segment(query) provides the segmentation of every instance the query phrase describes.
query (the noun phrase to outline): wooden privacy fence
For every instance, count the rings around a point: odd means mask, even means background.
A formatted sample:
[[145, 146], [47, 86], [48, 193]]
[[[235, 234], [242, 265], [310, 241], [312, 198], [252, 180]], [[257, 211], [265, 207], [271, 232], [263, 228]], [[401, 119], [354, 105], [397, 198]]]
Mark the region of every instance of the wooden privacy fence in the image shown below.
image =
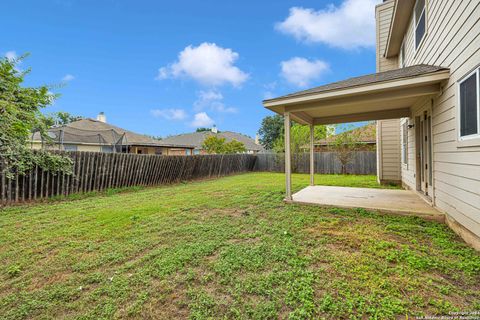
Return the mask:
[[110, 188], [116, 188], [134, 186], [146, 186], [168, 184], [182, 181], [223, 176], [252, 170], [255, 162], [255, 156], [246, 154], [230, 155], [163, 156], [155, 155], [145, 155], [113, 153], [79, 152], [65, 152], [73, 161], [73, 175], [68, 175], [45, 171], [36, 167], [25, 175], [17, 175], [12, 179], [8, 179], [4, 173], [0, 173], [0, 204], [6, 204], [40, 199], [58, 196], [65, 196], [70, 194], [104, 190]]
[[[375, 175], [376, 173], [376, 151], [355, 151], [352, 161], [347, 165], [346, 170], [348, 174]], [[342, 168], [341, 163], [335, 153], [336, 152], [320, 152], [314, 153], [315, 165], [315, 173], [324, 174], [342, 174]], [[257, 155], [254, 170], [257, 171], [280, 172], [285, 172], [285, 155], [282, 153], [261, 153]], [[292, 157], [292, 171], [299, 173], [309, 173], [310, 167], [310, 156], [307, 152], [300, 154], [294, 154]]]

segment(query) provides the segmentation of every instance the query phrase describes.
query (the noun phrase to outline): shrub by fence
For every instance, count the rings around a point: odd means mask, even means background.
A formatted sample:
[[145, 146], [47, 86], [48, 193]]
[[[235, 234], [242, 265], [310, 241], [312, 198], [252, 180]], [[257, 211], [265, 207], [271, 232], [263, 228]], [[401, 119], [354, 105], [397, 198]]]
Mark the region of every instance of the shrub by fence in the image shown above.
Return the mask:
[[44, 171], [37, 167], [25, 175], [18, 175], [9, 180], [4, 173], [0, 173], [0, 204], [4, 204], [34, 200], [58, 196], [65, 196], [70, 194], [133, 186], [146, 186], [168, 184], [182, 181], [216, 177], [252, 170], [255, 162], [255, 156], [246, 154], [230, 155], [165, 156], [112, 153], [81, 152], [68, 152], [64, 153], [73, 159], [73, 175], [59, 174], [52, 172]]
[[[376, 175], [376, 151], [356, 151], [351, 162], [347, 165], [346, 170], [349, 174]], [[315, 164], [315, 173], [326, 174], [342, 174], [342, 166], [335, 153], [336, 152], [319, 152], [314, 154]], [[285, 168], [285, 155], [282, 153], [261, 153], [257, 155], [254, 171], [284, 172]], [[310, 167], [310, 156], [307, 152], [300, 154], [294, 154], [292, 157], [292, 171], [299, 173], [309, 173]]]

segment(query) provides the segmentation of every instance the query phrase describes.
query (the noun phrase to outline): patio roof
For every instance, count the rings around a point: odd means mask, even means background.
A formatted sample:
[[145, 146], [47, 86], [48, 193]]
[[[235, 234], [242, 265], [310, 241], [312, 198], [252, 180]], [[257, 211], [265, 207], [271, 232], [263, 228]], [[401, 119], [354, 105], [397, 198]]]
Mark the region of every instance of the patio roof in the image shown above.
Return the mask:
[[282, 114], [288, 112], [293, 120], [302, 124], [329, 124], [370, 120], [377, 120], [406, 117], [410, 116], [410, 108], [419, 98], [438, 94], [441, 90], [441, 82], [449, 78], [449, 69], [437, 66], [425, 65], [415, 65], [409, 67], [371, 74], [336, 82], [276, 98], [262, 101], [265, 107], [277, 113]]

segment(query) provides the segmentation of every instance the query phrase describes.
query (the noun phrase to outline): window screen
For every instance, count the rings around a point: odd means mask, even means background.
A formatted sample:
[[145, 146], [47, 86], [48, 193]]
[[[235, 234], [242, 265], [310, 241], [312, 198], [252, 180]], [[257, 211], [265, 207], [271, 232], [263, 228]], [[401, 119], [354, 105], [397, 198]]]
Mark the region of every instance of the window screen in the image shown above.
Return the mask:
[[417, 25], [419, 21], [423, 11], [425, 7], [425, 0], [418, 0], [415, 6], [415, 21]]
[[476, 72], [461, 83], [460, 84], [460, 133], [461, 137], [476, 134], [478, 133], [478, 125], [477, 84], [477, 72]]
[[405, 67], [405, 49], [403, 44], [402, 43], [401, 52], [401, 66], [402, 68]]
[[425, 0], [418, 0], [415, 7], [415, 44], [417, 49], [424, 36], [426, 28], [425, 5]]
[[102, 152], [107, 153], [113, 153], [113, 147], [111, 146], [102, 146], [101, 149]]
[[65, 144], [64, 146], [64, 150], [67, 151], [77, 151], [78, 147], [77, 149], [77, 145], [71, 145]]

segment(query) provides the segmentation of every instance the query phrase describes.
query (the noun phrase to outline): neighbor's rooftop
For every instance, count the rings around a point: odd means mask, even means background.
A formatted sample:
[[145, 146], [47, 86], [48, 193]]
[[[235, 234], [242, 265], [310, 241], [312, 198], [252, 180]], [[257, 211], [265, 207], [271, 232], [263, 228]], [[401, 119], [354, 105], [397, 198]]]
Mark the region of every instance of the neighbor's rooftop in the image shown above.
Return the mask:
[[[146, 135], [139, 134], [116, 126], [111, 124], [89, 118], [85, 118], [65, 125], [50, 128], [48, 132], [53, 140], [63, 141], [63, 143], [82, 144], [113, 144], [120, 143], [124, 145], [152, 146], [159, 147], [178, 147], [193, 148], [193, 145], [183, 144], [175, 144], [155, 139]], [[34, 141], [41, 141], [40, 133], [36, 132], [31, 139]]]
[[262, 146], [255, 143], [255, 140], [248, 136], [237, 132], [225, 131], [214, 133], [211, 131], [200, 131], [202, 132], [197, 132], [182, 134], [177, 135], [168, 137], [162, 140], [166, 143], [177, 144], [182, 144], [193, 145], [197, 149], [201, 149], [204, 141], [208, 136], [215, 135], [225, 138], [227, 142], [234, 140], [236, 140], [243, 143], [247, 150], [259, 151], [264, 150]]

